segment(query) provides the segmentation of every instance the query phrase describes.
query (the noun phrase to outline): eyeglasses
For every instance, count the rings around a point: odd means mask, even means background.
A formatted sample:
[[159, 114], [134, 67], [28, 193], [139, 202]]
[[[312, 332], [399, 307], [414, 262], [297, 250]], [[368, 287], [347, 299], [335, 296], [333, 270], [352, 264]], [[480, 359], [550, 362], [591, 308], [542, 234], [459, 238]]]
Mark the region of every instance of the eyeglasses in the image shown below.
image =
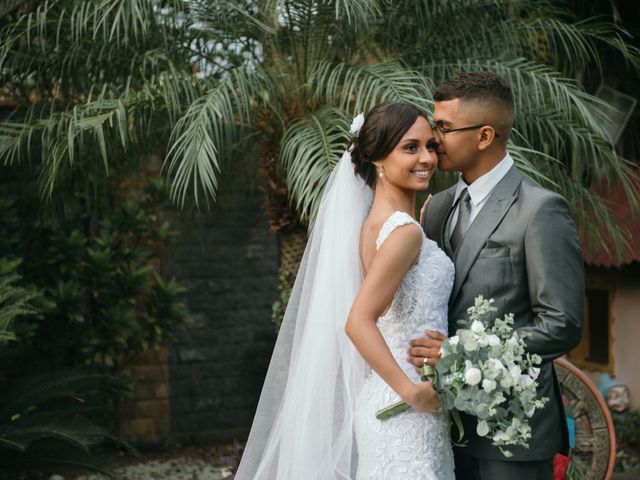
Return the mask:
[[[433, 125], [431, 126], [434, 131], [438, 136], [442, 136], [444, 139], [447, 133], [460, 131], [464, 131], [481, 128], [487, 125], [479, 124], [477, 125], [473, 125], [464, 127], [452, 128], [445, 128], [439, 125]], [[495, 131], [495, 137], [498, 138], [499, 134]]]

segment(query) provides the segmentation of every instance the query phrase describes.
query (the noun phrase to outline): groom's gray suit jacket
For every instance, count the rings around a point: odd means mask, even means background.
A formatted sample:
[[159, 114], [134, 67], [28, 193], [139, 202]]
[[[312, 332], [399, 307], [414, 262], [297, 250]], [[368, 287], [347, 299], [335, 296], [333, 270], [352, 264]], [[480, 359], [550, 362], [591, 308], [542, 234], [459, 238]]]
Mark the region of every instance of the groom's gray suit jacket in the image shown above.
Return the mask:
[[[548, 459], [556, 453], [568, 450], [566, 423], [559, 387], [551, 360], [566, 353], [579, 343], [582, 333], [584, 301], [584, 268], [577, 231], [564, 198], [543, 188], [522, 175], [514, 165], [498, 184], [468, 229], [453, 260], [455, 264], [455, 281], [449, 304], [449, 334], [455, 334], [457, 320], [467, 318], [466, 311], [477, 295], [494, 298], [498, 318], [509, 312], [515, 314], [515, 327], [532, 333], [526, 340], [529, 351], [542, 355], [543, 363], [539, 378], [538, 396], [550, 398], [548, 404], [531, 418], [532, 436], [527, 450], [521, 447], [509, 448], [514, 454], [511, 460], [520, 461]], [[448, 236], [445, 232], [456, 189], [455, 185], [433, 197], [427, 209], [423, 226], [426, 234], [452, 257]], [[468, 453], [479, 458], [506, 460], [497, 448], [492, 446], [490, 439], [477, 436], [475, 417], [463, 415]]]

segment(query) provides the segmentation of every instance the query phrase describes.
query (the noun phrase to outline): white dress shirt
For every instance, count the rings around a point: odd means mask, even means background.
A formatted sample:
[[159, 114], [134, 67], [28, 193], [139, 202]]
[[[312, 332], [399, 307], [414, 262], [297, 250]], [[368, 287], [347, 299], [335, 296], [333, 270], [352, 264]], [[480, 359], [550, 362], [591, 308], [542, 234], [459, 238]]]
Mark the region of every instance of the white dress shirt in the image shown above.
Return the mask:
[[[491, 170], [474, 181], [471, 185], [467, 185], [464, 181], [462, 175], [460, 175], [452, 205], [456, 203], [463, 189], [467, 187], [470, 197], [470, 201], [471, 209], [467, 228], [471, 225], [479, 212], [485, 204], [491, 192], [507, 173], [514, 163], [508, 152], [503, 159]], [[449, 236], [452, 234], [457, 220], [459, 207], [457, 205], [449, 223]]]

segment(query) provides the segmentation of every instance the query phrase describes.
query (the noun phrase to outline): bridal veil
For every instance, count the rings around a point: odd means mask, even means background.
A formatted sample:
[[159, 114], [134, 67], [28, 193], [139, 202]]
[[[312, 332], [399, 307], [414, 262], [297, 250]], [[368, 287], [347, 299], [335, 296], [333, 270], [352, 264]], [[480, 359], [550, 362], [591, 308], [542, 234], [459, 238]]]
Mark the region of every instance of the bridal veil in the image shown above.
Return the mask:
[[355, 403], [365, 379], [366, 365], [343, 330], [349, 311], [362, 282], [359, 248], [360, 229], [370, 209], [373, 193], [363, 180], [355, 175], [350, 153], [346, 151], [332, 173], [325, 189], [316, 220], [299, 269], [271, 360], [246, 448], [235, 480], [306, 480], [353, 479], [357, 465], [357, 452], [354, 437], [354, 419]]

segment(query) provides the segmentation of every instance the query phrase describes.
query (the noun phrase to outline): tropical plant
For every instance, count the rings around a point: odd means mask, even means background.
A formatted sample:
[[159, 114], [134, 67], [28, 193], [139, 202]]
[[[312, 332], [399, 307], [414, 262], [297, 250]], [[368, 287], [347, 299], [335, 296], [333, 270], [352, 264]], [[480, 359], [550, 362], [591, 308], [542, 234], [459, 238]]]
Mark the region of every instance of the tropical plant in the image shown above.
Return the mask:
[[615, 251], [624, 248], [624, 234], [615, 224], [606, 202], [589, 188], [603, 179], [627, 192], [632, 203], [635, 178], [627, 161], [616, 153], [606, 130], [609, 120], [604, 104], [586, 91], [580, 82], [588, 70], [597, 70], [605, 53], [628, 61], [632, 74], [638, 73], [639, 55], [620, 26], [603, 18], [576, 20], [563, 0], [241, 0], [188, 0], [50, 0], [28, 4], [4, 16], [6, 25], [0, 36], [0, 83], [18, 105], [0, 126], [0, 160], [6, 167], [36, 156], [43, 193], [48, 196], [64, 190], [64, 184], [88, 169], [106, 171], [141, 151], [148, 150], [165, 155], [165, 171], [171, 180], [172, 197], [179, 205], [208, 203], [214, 197], [229, 164], [241, 160], [259, 175], [274, 229], [297, 231], [301, 222], [311, 224], [326, 179], [344, 147], [349, 117], [385, 100], [404, 100], [429, 110], [433, 84], [461, 70], [493, 70], [509, 78], [514, 88], [518, 110], [515, 133], [508, 149], [526, 174], [567, 196], [585, 239], [598, 243], [604, 232], [613, 232]]
[[615, 429], [617, 445], [617, 450], [616, 467], [618, 471], [624, 471], [630, 473], [640, 473], [640, 410], [637, 409], [621, 413], [615, 413], [613, 417]]
[[[0, 479], [15, 479], [17, 473], [53, 467], [98, 472], [111, 476], [104, 466], [105, 442], [123, 445], [94, 421], [100, 405], [92, 396], [103, 394], [110, 389], [119, 387], [120, 382], [109, 376], [72, 372], [32, 376], [25, 379], [0, 382], [0, 391], [3, 400], [0, 409]], [[17, 339], [12, 329], [14, 319], [36, 314], [35, 301], [41, 293], [31, 287], [17, 286], [21, 279], [17, 271], [20, 261], [0, 258], [0, 350], [6, 348], [6, 343]]]
[[32, 304], [33, 300], [39, 296], [39, 292], [33, 289], [29, 289], [14, 285], [22, 277], [17, 273], [17, 269], [21, 262], [21, 259], [9, 260], [5, 258], [0, 258], [0, 348], [10, 341], [15, 340], [15, 336], [12, 330], [13, 323], [16, 318], [22, 315], [32, 314], [36, 312], [35, 308]]
[[[628, 32], [614, 21], [613, 15], [579, 19], [570, 9], [572, 2], [561, 0], [516, 0], [494, 1], [461, 0], [454, 2], [393, 2], [398, 14], [391, 13], [379, 38], [386, 50], [397, 52], [404, 61], [418, 69], [437, 83], [460, 71], [475, 70], [494, 71], [509, 79], [513, 87], [517, 109], [515, 130], [508, 149], [524, 173], [548, 187], [560, 192], [568, 199], [585, 239], [592, 245], [599, 242], [605, 232], [613, 232], [614, 255], [625, 247], [625, 233], [610, 214], [607, 202], [590, 189], [595, 183], [608, 183], [624, 190], [633, 206], [637, 208], [636, 191], [639, 184], [632, 165], [616, 152], [608, 130], [612, 121], [608, 115], [608, 105], [585, 89], [605, 80], [602, 64], [614, 57], [627, 64], [627, 74], [637, 78], [640, 68], [640, 52], [632, 43]], [[404, 17], [404, 22], [393, 21]]]
[[38, 199], [25, 193], [23, 183], [20, 194], [0, 183], [0, 230], [2, 253], [24, 258], [21, 269], [26, 279], [41, 290], [40, 315], [17, 327], [21, 338], [20, 344], [5, 348], [4, 357], [14, 355], [16, 362], [27, 356], [32, 364], [40, 361], [66, 368], [80, 365], [118, 375], [141, 352], [163, 344], [183, 322], [187, 315], [177, 296], [184, 290], [175, 280], [163, 278], [158, 271], [159, 250], [168, 237], [170, 229], [163, 213], [167, 195], [163, 182], [154, 179], [133, 198], [122, 200], [114, 207], [117, 177], [115, 173], [109, 180], [92, 179], [91, 183], [95, 188], [89, 200], [82, 190], [74, 190], [75, 210], [56, 220], [41, 219], [31, 204]]

